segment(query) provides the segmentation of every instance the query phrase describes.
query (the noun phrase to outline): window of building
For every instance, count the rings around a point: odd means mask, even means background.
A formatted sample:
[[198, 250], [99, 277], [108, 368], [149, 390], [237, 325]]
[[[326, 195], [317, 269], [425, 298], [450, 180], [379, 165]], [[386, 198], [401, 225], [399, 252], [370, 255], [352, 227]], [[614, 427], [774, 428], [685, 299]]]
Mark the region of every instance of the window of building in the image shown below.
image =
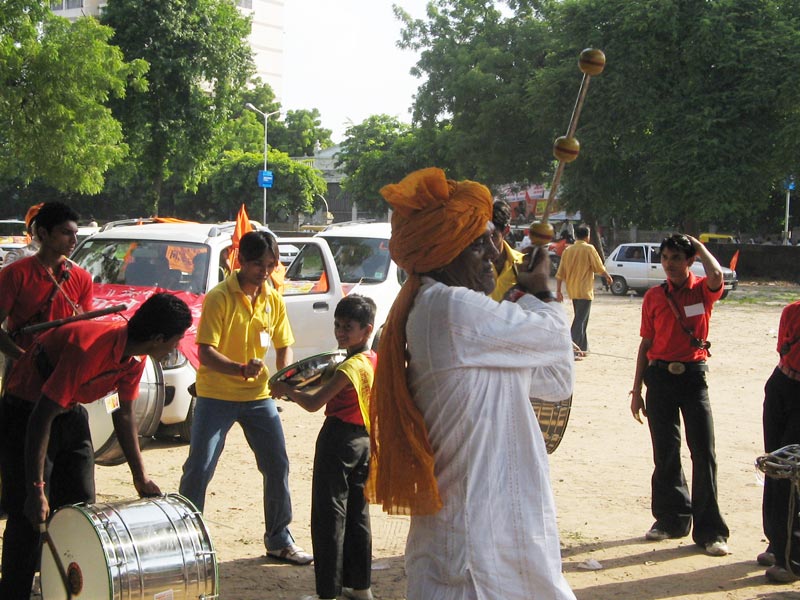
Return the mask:
[[63, 9], [63, 1], [57, 0], [51, 0], [50, 5], [51, 10], [56, 11], [64, 10]]
[[252, 9], [252, 0], [238, 0], [237, 5], [241, 8], [248, 9]]
[[66, 0], [66, 8], [69, 9], [78, 9], [83, 8], [83, 0]]

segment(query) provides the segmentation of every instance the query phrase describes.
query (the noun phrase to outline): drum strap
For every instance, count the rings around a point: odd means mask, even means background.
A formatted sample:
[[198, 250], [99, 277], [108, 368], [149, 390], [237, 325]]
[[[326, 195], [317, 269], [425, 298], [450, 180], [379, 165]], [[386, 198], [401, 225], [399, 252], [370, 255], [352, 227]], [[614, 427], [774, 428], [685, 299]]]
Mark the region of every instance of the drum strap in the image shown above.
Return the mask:
[[685, 333], [689, 336], [692, 346], [697, 348], [704, 349], [709, 357], [711, 356], [710, 350], [711, 342], [707, 340], [703, 340], [695, 336], [693, 331], [682, 319], [678, 308], [668, 289], [668, 285], [665, 281], [661, 286], [663, 288], [667, 302], [680, 326]]

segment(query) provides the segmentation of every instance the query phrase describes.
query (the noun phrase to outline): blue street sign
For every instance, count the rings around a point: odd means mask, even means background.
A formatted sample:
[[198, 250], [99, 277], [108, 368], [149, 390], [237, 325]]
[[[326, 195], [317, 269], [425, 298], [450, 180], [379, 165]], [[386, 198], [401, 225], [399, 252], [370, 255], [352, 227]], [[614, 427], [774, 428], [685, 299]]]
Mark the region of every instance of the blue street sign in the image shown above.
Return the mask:
[[272, 188], [274, 179], [273, 178], [273, 172], [269, 170], [259, 170], [258, 175], [258, 183], [259, 187], [264, 188]]
[[796, 185], [795, 178], [793, 175], [789, 175], [784, 181], [784, 189], [790, 191], [794, 191]]

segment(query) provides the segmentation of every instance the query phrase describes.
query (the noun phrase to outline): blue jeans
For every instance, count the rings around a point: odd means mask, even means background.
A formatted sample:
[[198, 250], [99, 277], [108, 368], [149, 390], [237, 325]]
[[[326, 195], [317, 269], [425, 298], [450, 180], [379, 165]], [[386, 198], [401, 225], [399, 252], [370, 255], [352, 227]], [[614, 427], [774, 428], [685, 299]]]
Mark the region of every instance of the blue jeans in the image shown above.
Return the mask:
[[233, 424], [238, 422], [243, 430], [247, 441], [255, 456], [258, 469], [263, 474], [265, 531], [264, 540], [267, 550], [279, 550], [294, 542], [288, 527], [292, 519], [292, 509], [288, 482], [289, 466], [282, 426], [274, 399], [247, 401], [229, 401], [203, 397], [197, 397], [191, 433], [190, 452], [184, 465], [179, 491], [202, 512], [207, 488], [212, 478], [225, 443], [226, 436]]

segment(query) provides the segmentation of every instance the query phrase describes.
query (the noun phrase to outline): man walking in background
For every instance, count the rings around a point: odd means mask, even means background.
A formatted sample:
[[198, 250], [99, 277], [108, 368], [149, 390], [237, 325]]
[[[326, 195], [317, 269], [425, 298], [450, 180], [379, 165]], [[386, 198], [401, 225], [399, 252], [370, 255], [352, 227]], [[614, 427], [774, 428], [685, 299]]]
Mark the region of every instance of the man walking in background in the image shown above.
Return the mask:
[[[591, 303], [594, 297], [594, 274], [602, 274], [609, 286], [613, 280], [606, 270], [600, 257], [595, 248], [589, 243], [590, 229], [587, 225], [583, 224], [575, 228], [576, 243], [564, 249], [556, 275], [557, 285], [557, 300], [563, 303], [562, 283], [566, 281], [567, 292], [573, 303], [574, 314], [571, 330], [572, 340], [582, 354], [588, 351], [587, 328], [591, 307]], [[576, 350], [576, 358], [580, 356]]]

